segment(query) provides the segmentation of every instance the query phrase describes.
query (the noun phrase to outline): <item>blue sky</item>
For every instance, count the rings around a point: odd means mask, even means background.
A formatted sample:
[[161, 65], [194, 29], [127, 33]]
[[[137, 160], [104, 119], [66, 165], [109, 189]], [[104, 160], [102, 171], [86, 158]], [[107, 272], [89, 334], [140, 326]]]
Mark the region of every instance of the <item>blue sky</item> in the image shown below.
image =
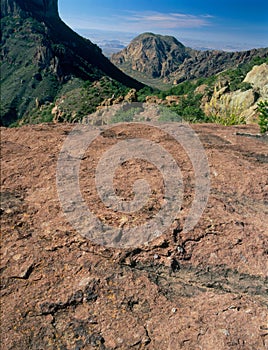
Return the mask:
[[94, 38], [94, 30], [99, 31], [110, 31], [110, 36], [114, 33], [114, 39], [123, 40], [140, 33], [149, 31], [155, 33], [173, 35], [183, 42], [187, 41], [199, 42], [200, 46], [205, 45], [217, 48], [224, 48], [228, 47], [236, 49], [268, 46], [268, 1], [260, 0], [231, 0], [202, 0], [198, 1], [188, 0], [179, 1], [175, 0], [134, 1], [128, 0], [59, 0], [59, 9], [62, 19], [75, 30], [83, 34], [90, 32]]

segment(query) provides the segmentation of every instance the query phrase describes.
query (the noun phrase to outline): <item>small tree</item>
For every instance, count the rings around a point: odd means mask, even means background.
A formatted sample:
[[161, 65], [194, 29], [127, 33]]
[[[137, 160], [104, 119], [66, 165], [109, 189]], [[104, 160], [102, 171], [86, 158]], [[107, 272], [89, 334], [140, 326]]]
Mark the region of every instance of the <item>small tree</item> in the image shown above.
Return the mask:
[[258, 123], [260, 127], [260, 132], [263, 134], [267, 132], [268, 130], [268, 101], [262, 101], [258, 103], [258, 112], [260, 113], [259, 116], [259, 121]]

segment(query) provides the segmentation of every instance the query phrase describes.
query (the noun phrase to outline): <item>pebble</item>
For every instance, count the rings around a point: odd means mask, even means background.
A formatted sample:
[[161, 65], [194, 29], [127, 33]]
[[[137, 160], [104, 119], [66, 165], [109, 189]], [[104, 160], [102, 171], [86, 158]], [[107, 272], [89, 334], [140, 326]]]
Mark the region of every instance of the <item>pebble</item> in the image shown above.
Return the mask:
[[176, 308], [172, 308], [171, 312], [172, 310], [172, 313], [176, 313], [177, 311], [177, 309]]
[[160, 258], [160, 256], [158, 254], [154, 254], [154, 259], [156, 260]]
[[177, 250], [179, 253], [184, 253], [184, 248], [180, 246], [179, 247], [178, 245]]
[[20, 260], [22, 256], [21, 254], [15, 254], [15, 256], [14, 254], [12, 258], [16, 261]]
[[228, 330], [227, 329], [223, 329], [222, 332], [225, 336], [230, 336], [230, 334]]

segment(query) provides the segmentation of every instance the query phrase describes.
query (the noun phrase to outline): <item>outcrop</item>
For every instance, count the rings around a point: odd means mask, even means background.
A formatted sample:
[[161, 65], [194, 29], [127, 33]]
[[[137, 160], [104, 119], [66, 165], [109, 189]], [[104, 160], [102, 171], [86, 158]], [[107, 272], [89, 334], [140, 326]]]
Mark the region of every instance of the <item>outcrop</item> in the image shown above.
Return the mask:
[[213, 94], [209, 100], [206, 99], [206, 95], [204, 95], [204, 102], [202, 107], [207, 115], [232, 116], [232, 115], [240, 116], [247, 122], [256, 122], [258, 119], [258, 103], [261, 101], [268, 101], [268, 64], [264, 63], [262, 65], [254, 66], [246, 76], [243, 81], [243, 83], [247, 83], [251, 87], [244, 91], [240, 89], [233, 91], [229, 91], [229, 82], [226, 80], [221, 80], [215, 85]]
[[254, 49], [246, 51], [240, 52], [228, 52], [212, 50], [213, 51], [204, 51], [192, 50], [192, 54], [190, 58], [186, 58], [184, 62], [171, 74], [170, 79], [176, 83], [186, 80], [203, 77], [207, 77], [211, 76], [228, 69], [235, 68], [242, 64], [249, 62], [254, 58], [259, 57], [268, 57], [268, 48], [261, 49]]

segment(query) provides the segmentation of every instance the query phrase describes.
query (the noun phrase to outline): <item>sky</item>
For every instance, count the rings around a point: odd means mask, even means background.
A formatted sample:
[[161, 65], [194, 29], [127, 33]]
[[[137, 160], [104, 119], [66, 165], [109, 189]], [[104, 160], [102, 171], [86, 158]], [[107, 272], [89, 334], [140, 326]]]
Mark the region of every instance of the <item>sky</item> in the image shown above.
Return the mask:
[[268, 1], [262, 0], [189, 0], [156, 0], [152, 1], [130, 0], [59, 0], [59, 10], [61, 18], [73, 29], [96, 42], [104, 40], [106, 34], [108, 40], [113, 39], [118, 40], [126, 44], [138, 34], [145, 32], [151, 32], [164, 35], [172, 35], [185, 44], [192, 43], [192, 47], [197, 46], [210, 48], [236, 50], [263, 47], [268, 47]]

